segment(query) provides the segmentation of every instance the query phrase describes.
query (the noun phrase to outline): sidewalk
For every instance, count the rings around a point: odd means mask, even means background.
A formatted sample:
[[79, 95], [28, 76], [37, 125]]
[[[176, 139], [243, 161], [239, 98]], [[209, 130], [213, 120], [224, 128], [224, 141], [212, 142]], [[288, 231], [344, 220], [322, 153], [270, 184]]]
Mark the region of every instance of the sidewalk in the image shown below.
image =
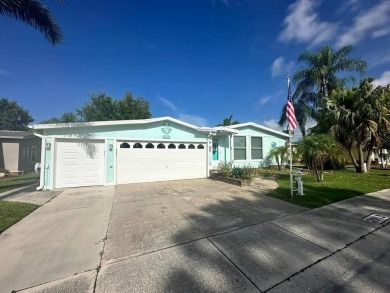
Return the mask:
[[102, 265], [100, 269], [88, 271], [81, 274], [25, 290], [20, 292], [252, 292], [387, 292], [390, 287], [390, 230], [389, 219], [382, 223], [371, 222], [362, 219], [374, 213], [390, 217], [390, 189], [353, 198], [324, 207], [296, 214], [272, 221], [169, 247], [141, 255]]

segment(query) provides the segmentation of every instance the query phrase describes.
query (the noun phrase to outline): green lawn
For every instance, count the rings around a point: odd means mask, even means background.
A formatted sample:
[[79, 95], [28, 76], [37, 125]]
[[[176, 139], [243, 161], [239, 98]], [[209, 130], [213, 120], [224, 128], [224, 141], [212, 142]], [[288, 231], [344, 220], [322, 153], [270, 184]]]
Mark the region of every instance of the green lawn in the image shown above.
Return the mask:
[[276, 175], [276, 181], [280, 187], [266, 195], [309, 208], [315, 208], [352, 197], [384, 189], [390, 188], [390, 170], [372, 170], [368, 173], [364, 174], [355, 173], [352, 169], [343, 171], [335, 171], [333, 174], [325, 173], [323, 182], [317, 182], [314, 176], [310, 173], [303, 175], [304, 192], [304, 196], [294, 195], [294, 199], [291, 199], [290, 191], [289, 170], [286, 170], [282, 173], [266, 170], [259, 171], [263, 175]]
[[27, 185], [33, 184], [38, 182], [39, 178], [39, 174], [33, 173], [28, 173], [23, 175], [17, 176], [8, 176], [0, 178], [0, 193], [21, 187]]
[[16, 223], [29, 214], [37, 208], [39, 207], [38, 205], [27, 203], [12, 202], [4, 201], [0, 201], [0, 233], [1, 233], [9, 227]]

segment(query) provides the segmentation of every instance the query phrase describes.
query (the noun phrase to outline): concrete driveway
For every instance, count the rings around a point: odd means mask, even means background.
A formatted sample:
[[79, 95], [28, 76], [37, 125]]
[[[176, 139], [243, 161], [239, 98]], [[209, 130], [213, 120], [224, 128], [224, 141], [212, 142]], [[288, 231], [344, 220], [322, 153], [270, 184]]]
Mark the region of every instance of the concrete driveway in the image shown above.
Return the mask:
[[335, 292], [385, 292], [389, 286], [390, 260], [389, 248], [390, 240], [389, 220], [380, 224], [364, 221], [363, 217], [374, 212], [389, 215], [390, 205], [390, 190], [354, 198], [318, 209], [309, 210], [265, 196], [264, 192], [275, 187], [275, 182], [259, 180], [252, 188], [241, 188], [209, 180], [185, 180], [179, 181], [125, 185], [110, 187], [68, 189], [8, 230], [0, 236], [0, 292], [25, 289], [21, 292], [265, 292]]

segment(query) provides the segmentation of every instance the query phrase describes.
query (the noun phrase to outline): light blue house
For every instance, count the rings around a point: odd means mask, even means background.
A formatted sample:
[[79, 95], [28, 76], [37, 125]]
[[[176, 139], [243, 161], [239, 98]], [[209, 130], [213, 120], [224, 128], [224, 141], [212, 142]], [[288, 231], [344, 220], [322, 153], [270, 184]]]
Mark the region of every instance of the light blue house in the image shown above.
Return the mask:
[[209, 176], [210, 170], [217, 168], [220, 163], [231, 163], [235, 166], [247, 165], [254, 167], [264, 166], [266, 157], [269, 151], [273, 147], [285, 145], [289, 135], [254, 123], [244, 123], [226, 127], [199, 127], [170, 117], [152, 118], [153, 119], [71, 123], [67, 124], [45, 124], [35, 125], [31, 127], [34, 133], [42, 138], [41, 169], [40, 189], [53, 189], [69, 187], [124, 184], [131, 183], [200, 178], [205, 178]]

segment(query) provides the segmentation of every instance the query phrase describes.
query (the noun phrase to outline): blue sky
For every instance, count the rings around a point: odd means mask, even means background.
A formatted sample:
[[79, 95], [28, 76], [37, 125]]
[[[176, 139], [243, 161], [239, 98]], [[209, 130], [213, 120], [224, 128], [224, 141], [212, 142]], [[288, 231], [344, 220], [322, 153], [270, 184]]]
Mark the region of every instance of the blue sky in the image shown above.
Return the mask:
[[62, 4], [52, 1], [46, 1], [63, 30], [64, 43], [53, 47], [45, 40], [42, 34], [25, 24], [5, 16], [0, 15], [0, 96], [16, 101], [30, 112], [37, 122], [82, 107], [88, 100], [91, 93], [103, 92], [115, 98], [121, 98], [127, 90], [150, 101], [153, 117], [171, 116], [201, 126], [213, 126], [232, 114], [234, 119], [244, 122], [252, 121], [274, 128], [286, 99], [287, 90], [286, 75], [291, 74], [301, 65], [296, 62], [299, 54], [305, 50], [315, 50], [328, 43], [336, 48], [349, 44], [354, 45], [353, 57], [362, 57], [370, 63], [365, 75], [377, 78], [379, 83], [390, 83], [390, 1], [349, 0], [335, 1], [300, 0], [296, 1], [216, 0], [183, 0], [171, 1], [151, 0], [115, 1], [89, 1], [67, 1]]

